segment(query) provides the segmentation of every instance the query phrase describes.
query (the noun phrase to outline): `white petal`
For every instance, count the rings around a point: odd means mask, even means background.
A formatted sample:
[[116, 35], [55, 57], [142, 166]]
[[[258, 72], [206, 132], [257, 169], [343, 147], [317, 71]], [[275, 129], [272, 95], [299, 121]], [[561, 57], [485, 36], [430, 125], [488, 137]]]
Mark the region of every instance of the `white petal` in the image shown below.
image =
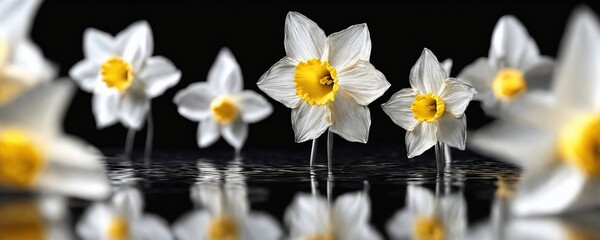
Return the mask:
[[413, 89], [409, 88], [405, 88], [397, 92], [392, 96], [388, 102], [382, 104], [383, 111], [391, 118], [394, 123], [408, 131], [413, 131], [416, 126], [417, 126], [418, 122], [414, 117], [414, 115], [411, 109], [411, 106], [415, 99], [417, 92]]
[[331, 105], [331, 112], [333, 123], [330, 128], [331, 131], [339, 135], [348, 141], [355, 142], [367, 143], [368, 139], [371, 122], [369, 107], [361, 105], [356, 103], [348, 96], [344, 92], [340, 91], [336, 95], [335, 101]]
[[144, 200], [141, 191], [133, 187], [129, 186], [124, 186], [119, 188], [118, 188], [112, 197], [111, 200], [112, 205], [119, 213], [124, 214], [125, 217], [133, 219], [142, 217], [144, 206]]
[[375, 69], [373, 65], [366, 61], [359, 60], [355, 65], [346, 71], [340, 72], [338, 75], [339, 82], [338, 83], [340, 89], [341, 89], [349, 95], [358, 103], [366, 106], [385, 93], [390, 86], [390, 84], [382, 73]]
[[100, 66], [92, 61], [86, 60], [82, 60], [76, 64], [71, 68], [69, 72], [69, 76], [77, 83], [82, 90], [89, 92], [93, 92], [95, 86], [100, 77], [99, 74], [100, 70]]
[[[57, 70], [43, 55], [41, 49], [32, 42], [28, 40], [20, 41], [15, 45], [12, 46], [12, 58], [6, 67], [7, 68], [11, 68], [18, 71], [25, 76], [22, 80], [30, 80], [26, 82], [29, 85], [33, 85], [45, 81], [53, 80], [57, 74]], [[7, 72], [7, 69], [3, 70]]]
[[553, 89], [562, 106], [567, 109], [590, 111], [600, 111], [600, 93], [600, 68], [597, 67], [600, 62], [600, 26], [595, 15], [588, 9], [579, 9], [572, 16], [560, 49]]
[[457, 79], [450, 78], [445, 81], [440, 97], [444, 100], [445, 105], [445, 109], [454, 116], [458, 117], [462, 116], [468, 105], [473, 98], [476, 93], [475, 89]]
[[276, 240], [282, 238], [282, 231], [276, 220], [272, 217], [266, 214], [262, 213], [251, 213], [244, 221], [244, 230], [243, 239], [252, 240]]
[[337, 227], [333, 227], [338, 230], [338, 237], [341, 239], [349, 239], [351, 236], [353, 230], [364, 224], [368, 223], [370, 215], [370, 202], [368, 197], [362, 192], [358, 192], [354, 193], [349, 193], [341, 195], [335, 202], [332, 213], [333, 220]]
[[191, 84], [184, 89], [179, 91], [175, 96], [173, 101], [178, 107], [178, 112], [183, 116], [191, 120], [198, 121], [205, 119], [211, 116], [210, 104], [216, 95], [207, 83], [201, 82]]
[[48, 161], [44, 172], [39, 177], [37, 185], [42, 190], [88, 199], [97, 200], [101, 200], [107, 197], [110, 192], [110, 185], [103, 165], [101, 161], [102, 156], [100, 151], [80, 140], [70, 137], [63, 136], [55, 139], [49, 148], [48, 153]]
[[129, 92], [122, 96], [119, 108], [119, 118], [122, 124], [128, 128], [136, 129], [137, 130], [143, 127], [146, 116], [150, 107], [150, 100], [143, 94], [133, 92]]
[[141, 240], [148, 240], [157, 239], [166, 240], [170, 240], [174, 239], [169, 226], [167, 222], [163, 219], [156, 215], [151, 214], [147, 214], [142, 217], [137, 219], [136, 219], [131, 223], [132, 239]]
[[446, 73], [438, 61], [436, 57], [429, 49], [425, 48], [422, 53], [416, 64], [412, 68], [410, 74], [410, 83], [411, 87], [417, 90], [422, 93], [433, 93], [438, 94], [442, 89], [442, 85], [444, 84], [444, 80], [448, 78]]
[[463, 239], [467, 228], [467, 206], [464, 198], [461, 192], [456, 194], [452, 194], [441, 198], [439, 203], [441, 209], [439, 213], [441, 216], [442, 225], [444, 225], [445, 229], [448, 239]]
[[539, 51], [535, 43], [528, 33], [524, 26], [520, 23], [518, 19], [511, 15], [506, 15], [501, 17], [496, 25], [492, 36], [492, 40], [489, 55], [491, 61], [496, 62], [496, 65], [502, 68], [507, 67], [522, 69], [521, 63], [528, 64], [531, 60], [531, 56], [539, 56]]
[[27, 1], [17, 0], [0, 1], [0, 28], [2, 33], [7, 35], [14, 40], [24, 39], [28, 37], [34, 17], [42, 1], [40, 0], [31, 0]]
[[88, 208], [84, 213], [79, 222], [77, 223], [76, 230], [78, 236], [83, 239], [108, 239], [108, 233], [107, 229], [113, 217], [113, 212], [111, 208], [106, 204], [102, 203], [95, 203]]
[[224, 139], [233, 147], [237, 150], [240, 150], [243, 146], [247, 138], [248, 132], [248, 125], [238, 118], [238, 119], [229, 124], [222, 126], [222, 134]]
[[329, 224], [329, 214], [327, 214], [329, 210], [326, 200], [320, 196], [304, 194], [297, 194], [293, 201], [289, 206], [284, 215], [284, 220], [289, 230], [289, 235], [291, 239], [300, 239], [306, 237], [306, 235], [311, 235], [317, 233], [322, 233], [328, 230]]
[[272, 66], [265, 74], [263, 74], [257, 84], [259, 88], [269, 96], [289, 108], [296, 108], [300, 103], [301, 99], [296, 94], [296, 88], [294, 80], [296, 62], [290, 58], [285, 57]]
[[436, 137], [440, 141], [450, 146], [463, 150], [465, 149], [466, 137], [467, 133], [466, 124], [466, 115], [462, 115], [459, 119], [449, 114], [445, 114], [437, 120], [438, 128]]
[[86, 60], [92, 62], [96, 64], [101, 64], [105, 61], [110, 57], [118, 53], [115, 39], [109, 34], [105, 32], [92, 28], [87, 28], [84, 33], [84, 44], [83, 49]]
[[407, 188], [406, 203], [407, 207], [413, 216], [428, 217], [433, 216], [435, 209], [435, 199], [431, 191], [426, 188], [419, 186], [413, 185], [409, 185]]
[[512, 205], [513, 212], [518, 215], [538, 215], [555, 214], [571, 210], [575, 205], [581, 192], [584, 188], [586, 179], [578, 170], [565, 164], [558, 164], [554, 166], [550, 166], [535, 174], [530, 174], [522, 179], [516, 190]]
[[359, 226], [353, 230], [347, 239], [350, 240], [377, 240], [382, 239], [382, 238], [374, 227], [371, 226], [366, 223], [364, 223]]
[[370, 57], [371, 49], [371, 41], [369, 31], [366, 24], [357, 24], [339, 32], [333, 33], [326, 39], [329, 47], [328, 58], [331, 65], [339, 72], [343, 71], [357, 63], [357, 61], [362, 60], [368, 62]]
[[449, 58], [441, 62], [443, 68], [447, 75], [448, 77], [449, 75], [450, 77], [453, 64], [453, 60]]
[[173, 232], [176, 238], [182, 240], [197, 240], [201, 236], [205, 236], [211, 220], [210, 214], [206, 211], [196, 210], [183, 216], [182, 218], [176, 221], [173, 225]]
[[504, 112], [506, 119], [511, 119], [514, 121], [522, 122], [533, 125], [537, 127], [543, 128], [550, 132], [553, 132], [559, 129], [566, 123], [571, 120], [572, 114], [563, 114], [556, 106], [558, 105], [555, 96], [546, 91], [530, 91], [512, 102], [511, 103], [505, 112]]
[[198, 145], [200, 148], [204, 148], [209, 146], [213, 144], [219, 139], [220, 135], [219, 126], [217, 122], [211, 117], [200, 121], [197, 134], [197, 141]]
[[291, 117], [292, 125], [295, 135], [295, 141], [299, 143], [317, 138], [323, 134], [331, 124], [332, 118], [330, 111], [326, 106], [309, 105], [309, 104], [305, 102], [301, 102], [298, 108], [292, 109], [292, 113]]
[[238, 101], [242, 120], [247, 123], [255, 123], [264, 119], [272, 113], [273, 109], [271, 104], [261, 95], [251, 90], [244, 90], [238, 97]]
[[326, 36], [322, 29], [314, 22], [300, 13], [291, 11], [287, 15], [285, 25], [285, 35], [284, 44], [287, 56], [297, 61], [306, 61], [315, 58], [321, 58], [324, 53], [326, 45]]
[[434, 123], [420, 122], [414, 129], [413, 131], [407, 131], [405, 139], [406, 144], [407, 148], [408, 156], [410, 158], [420, 155], [425, 151], [429, 149], [437, 143], [436, 134], [436, 127]]
[[155, 56], [157, 57], [152, 57], [147, 60], [143, 69], [140, 73], [136, 76], [139, 80], [144, 82], [146, 95], [152, 98], [162, 95], [166, 90], [176, 85], [179, 81], [181, 77], [181, 72], [175, 67], [171, 61], [164, 57], [160, 56]]
[[398, 211], [391, 219], [386, 226], [387, 231], [391, 239], [410, 239], [412, 234], [413, 229], [413, 221], [412, 215], [407, 208]]
[[215, 61], [210, 69], [208, 74], [207, 81], [212, 88], [217, 94], [221, 94], [234, 93], [242, 91], [243, 87], [243, 79], [240, 67], [235, 58], [231, 52], [228, 48], [222, 48], [219, 53]]
[[492, 94], [492, 82], [498, 70], [494, 67], [491, 64], [487, 59], [483, 58], [479, 58], [474, 62], [467, 66], [459, 73], [458, 78], [462, 81], [464, 81], [476, 89], [477, 93], [476, 99], [481, 100], [481, 95]]
[[153, 53], [153, 36], [151, 28], [147, 21], [141, 21], [135, 23], [128, 27], [132, 32], [129, 38], [126, 42], [122, 57], [125, 60], [131, 64], [134, 70], [140, 70], [144, 65], [146, 61]]
[[528, 90], [549, 90], [550, 88], [554, 67], [554, 62], [551, 58], [543, 57], [538, 60], [538, 61], [534, 63], [524, 71], [524, 74], [527, 85]]
[[96, 123], [97, 128], [103, 128], [112, 125], [118, 121], [119, 109], [119, 104], [121, 97], [119, 92], [115, 89], [110, 89], [106, 87], [96, 87], [94, 90], [95, 92], [92, 98], [92, 108]]

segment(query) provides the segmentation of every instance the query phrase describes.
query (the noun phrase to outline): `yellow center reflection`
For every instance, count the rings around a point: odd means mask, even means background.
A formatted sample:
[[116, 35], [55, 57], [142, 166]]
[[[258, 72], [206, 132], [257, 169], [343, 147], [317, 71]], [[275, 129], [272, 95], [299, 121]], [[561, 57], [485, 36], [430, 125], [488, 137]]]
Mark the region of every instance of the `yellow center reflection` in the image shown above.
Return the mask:
[[590, 115], [584, 115], [576, 118], [567, 124], [562, 130], [559, 137], [558, 149], [561, 159], [577, 167], [585, 174], [591, 177], [596, 177], [600, 176], [600, 115], [596, 114], [592, 114]]
[[110, 88], [116, 88], [121, 92], [125, 92], [132, 85], [134, 78], [133, 69], [131, 65], [127, 62], [121, 58], [112, 56], [102, 64], [100, 73], [105, 84]]
[[508, 101], [512, 100], [527, 90], [527, 86], [524, 75], [520, 70], [512, 68], [504, 68], [498, 72], [493, 80], [492, 85], [492, 89], [494, 94], [497, 99], [504, 101]]
[[445, 240], [445, 231], [442, 225], [437, 218], [430, 217], [423, 217], [417, 219], [413, 227], [413, 235], [416, 240]]
[[425, 94], [417, 94], [414, 101], [411, 105], [411, 109], [416, 120], [421, 121], [432, 122], [442, 116], [445, 111], [445, 102], [438, 96], [432, 93]]
[[19, 188], [28, 188], [32, 187], [44, 164], [44, 160], [40, 151], [27, 133], [16, 129], [7, 129], [0, 132], [0, 183]]
[[225, 216], [220, 216], [211, 221], [207, 231], [206, 236], [208, 240], [236, 240], [240, 239], [238, 227], [236, 223], [232, 218]]
[[41, 240], [46, 239], [46, 230], [44, 221], [35, 202], [19, 202], [15, 203], [3, 204], [0, 208], [0, 240]]
[[317, 234], [309, 237], [305, 240], [334, 240], [336, 239], [333, 233], [331, 232], [327, 232], [329, 233], [319, 234]]
[[338, 90], [337, 70], [326, 61], [322, 61], [319, 59], [314, 58], [305, 62], [301, 62], [296, 66], [294, 80], [296, 88], [296, 94], [303, 100], [312, 105], [324, 105], [335, 100], [335, 95]]
[[111, 240], [129, 240], [130, 238], [129, 225], [126, 219], [125, 219], [121, 217], [116, 217], [111, 220], [111, 221], [108, 228], [108, 238]]
[[214, 118], [218, 123], [223, 124], [227, 124], [235, 120], [238, 115], [238, 108], [235, 101], [232, 97], [228, 96], [222, 96], [216, 98], [211, 102], [210, 107]]

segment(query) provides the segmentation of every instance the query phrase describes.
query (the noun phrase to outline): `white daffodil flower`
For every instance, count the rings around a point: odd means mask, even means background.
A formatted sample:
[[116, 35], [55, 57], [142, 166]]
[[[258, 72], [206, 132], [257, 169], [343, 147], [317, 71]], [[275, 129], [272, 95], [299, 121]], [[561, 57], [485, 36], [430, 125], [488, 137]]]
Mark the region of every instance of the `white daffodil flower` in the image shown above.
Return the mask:
[[420, 155], [425, 151], [435, 145], [438, 141], [459, 149], [464, 150], [466, 138], [466, 117], [464, 112], [476, 92], [473, 88], [458, 80], [450, 78], [433, 53], [428, 49], [424, 49], [419, 59], [410, 71], [410, 88], [403, 89], [393, 95], [390, 100], [382, 105], [384, 112], [398, 125], [407, 131], [405, 139], [409, 158]]
[[[185, 215], [174, 224], [173, 231], [178, 240], [214, 240], [229, 239], [252, 240], [274, 240], [281, 239], [282, 232], [275, 219], [265, 213], [250, 210], [245, 183], [237, 167], [229, 167], [223, 177], [221, 172], [208, 163], [198, 163], [202, 173], [200, 182], [193, 186], [191, 190], [192, 200], [199, 208]], [[223, 184], [221, 177], [226, 178]]]
[[376, 69], [369, 62], [371, 47], [370, 35], [366, 24], [353, 25], [342, 31], [334, 33], [327, 37], [322, 29], [311, 20], [297, 12], [289, 12], [286, 18], [284, 43], [287, 56], [281, 59], [264, 74], [257, 83], [259, 88], [271, 97], [292, 109], [292, 125], [297, 143], [317, 138], [328, 129], [349, 141], [367, 143], [371, 121], [369, 109], [367, 105], [382, 95], [390, 86], [384, 75]]
[[458, 239], [463, 239], [466, 230], [467, 224], [466, 202], [461, 194], [452, 194], [438, 198], [433, 196], [432, 192], [425, 188], [413, 185], [409, 185], [407, 191], [406, 203], [407, 207], [397, 213], [390, 221], [387, 226], [387, 230], [392, 239], [409, 239], [424, 240], [429, 239], [442, 240], [446, 239], [451, 240]]
[[56, 73], [56, 69], [44, 57], [41, 50], [29, 38], [29, 34], [34, 17], [42, 0], [5, 0], [0, 2], [0, 35], [0, 105], [4, 105], [11, 101], [16, 97], [24, 92], [29, 88], [41, 82], [49, 81], [55, 77]]
[[326, 199], [318, 195], [298, 194], [286, 211], [285, 216], [285, 221], [288, 226], [290, 236], [289, 239], [296, 240], [312, 239], [367, 240], [381, 239], [381, 237], [374, 228], [369, 224], [370, 212], [370, 201], [367, 195], [363, 192], [357, 192], [355, 193], [347, 193], [339, 196], [333, 205], [329, 204]]
[[46, 239], [50, 240], [57, 239], [66, 240], [73, 239], [66, 216], [66, 213], [60, 217], [54, 216], [47, 216], [46, 213], [44, 199], [34, 199], [26, 198], [8, 201], [4, 201], [0, 206], [0, 239]]
[[243, 90], [243, 79], [240, 67], [232, 53], [227, 48], [223, 48], [219, 53], [215, 62], [209, 71], [207, 82], [194, 83], [176, 94], [174, 101], [178, 108], [178, 112], [183, 116], [191, 120], [200, 122], [198, 127], [197, 142], [200, 148], [208, 147], [217, 141], [221, 136], [238, 151], [242, 148], [247, 138], [248, 132], [248, 123], [256, 123], [268, 117], [272, 112], [272, 106], [264, 97], [251, 90]]
[[491, 155], [523, 167], [523, 176], [515, 192], [512, 210], [516, 215], [552, 214], [585, 209], [600, 206], [600, 199], [597, 195], [600, 190], [600, 156], [598, 149], [600, 130], [600, 58], [600, 26], [594, 14], [586, 8], [575, 11], [568, 27], [561, 48], [551, 92], [532, 92], [523, 96], [513, 104], [505, 119], [479, 130], [473, 134], [470, 143], [473, 148], [485, 154]]
[[64, 80], [53, 83], [41, 84], [31, 89], [0, 109], [0, 187], [19, 190], [30, 190], [68, 195], [82, 198], [101, 199], [109, 194], [110, 186], [103, 165], [100, 160], [101, 154], [98, 150], [76, 138], [65, 135], [62, 131], [62, 120], [74, 91], [73, 86], [69, 81]]
[[128, 128], [137, 130], [143, 126], [144, 120], [150, 108], [150, 100], [161, 95], [169, 88], [177, 84], [182, 74], [167, 58], [160, 56], [153, 56], [153, 40], [152, 31], [147, 21], [141, 21], [133, 24], [114, 37], [104, 32], [91, 28], [87, 29], [84, 34], [84, 51], [85, 59], [73, 66], [69, 74], [79, 85], [82, 90], [93, 93], [92, 108], [98, 129], [112, 125], [118, 121]]
[[148, 214], [143, 212], [144, 204], [143, 198], [140, 191], [132, 187], [126, 187], [117, 190], [109, 203], [98, 202], [89, 207], [76, 227], [76, 230], [79, 237], [85, 240], [112, 240], [116, 239], [149, 240], [153, 239], [168, 240], [173, 239], [170, 229], [166, 221], [159, 217], [153, 214]]
[[494, 29], [488, 58], [479, 58], [473, 63], [464, 68], [462, 72], [458, 75], [458, 79], [462, 80], [473, 86], [478, 92], [474, 99], [482, 102], [482, 107], [487, 115], [499, 117], [499, 113], [509, 106], [511, 102], [529, 90], [542, 89], [548, 89], [553, 66], [553, 59], [540, 55], [538, 47], [536, 43], [523, 26], [514, 16], [507, 15], [501, 17]]

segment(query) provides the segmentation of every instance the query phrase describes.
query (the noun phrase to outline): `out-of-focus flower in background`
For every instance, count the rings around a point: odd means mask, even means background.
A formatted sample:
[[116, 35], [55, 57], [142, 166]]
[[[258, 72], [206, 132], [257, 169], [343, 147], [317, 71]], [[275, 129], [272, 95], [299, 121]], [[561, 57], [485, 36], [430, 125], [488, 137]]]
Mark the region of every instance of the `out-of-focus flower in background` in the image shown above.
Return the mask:
[[232, 53], [226, 48], [222, 48], [209, 72], [207, 81], [192, 84], [177, 93], [174, 100], [178, 107], [178, 112], [183, 116], [191, 120], [200, 122], [198, 127], [197, 140], [198, 146], [202, 148], [212, 145], [222, 135], [227, 142], [237, 150], [242, 148], [247, 138], [248, 132], [248, 123], [255, 123], [264, 119], [272, 113], [272, 105], [262, 96], [251, 90], [243, 90], [243, 79], [240, 67]]
[[88, 208], [76, 226], [76, 230], [79, 237], [85, 240], [115, 240], [139, 239], [143, 240], [158, 239], [165, 240], [174, 239], [166, 221], [154, 214], [144, 213], [144, 202], [142, 194], [138, 189], [130, 186], [123, 186], [115, 190], [110, 203], [100, 202], [95, 203]]
[[497, 117], [503, 117], [500, 113], [516, 99], [528, 90], [549, 89], [551, 75], [553, 68], [553, 59], [540, 55], [537, 44], [518, 20], [514, 16], [508, 15], [500, 18], [493, 32], [488, 58], [480, 58], [463, 69], [458, 78], [472, 85], [478, 92], [474, 99], [482, 102], [481, 106], [487, 115]]
[[114, 37], [107, 33], [89, 27], [84, 34], [84, 43], [83, 48], [85, 59], [73, 66], [69, 74], [79, 85], [82, 90], [93, 93], [92, 108], [98, 128], [103, 128], [114, 124], [119, 121], [128, 128], [137, 130], [143, 126], [144, 120], [150, 108], [150, 100], [163, 94], [166, 90], [179, 82], [181, 73], [170, 60], [162, 56], [153, 56], [154, 41], [151, 28], [146, 21], [140, 21], [133, 24]]
[[342, 240], [357, 239], [368, 240], [381, 239], [380, 235], [369, 223], [371, 211], [371, 206], [369, 198], [367, 194], [363, 192], [356, 192], [354, 193], [347, 193], [338, 197], [334, 203], [329, 203], [324, 197], [314, 194], [297, 194], [295, 198], [285, 213], [285, 220], [290, 234], [289, 239], [295, 240], [308, 239], [335, 239]]
[[267, 214], [250, 210], [246, 185], [237, 163], [232, 163], [224, 172], [217, 169], [209, 163], [199, 162], [199, 167], [201, 172], [200, 181], [191, 187], [191, 198], [198, 208], [186, 214], [174, 224], [173, 231], [177, 238], [183, 240], [239, 239], [244, 240], [276, 240], [282, 238], [282, 231], [276, 220]]
[[73, 84], [66, 80], [59, 81], [38, 85], [0, 109], [0, 186], [10, 189], [23, 190], [34, 190], [91, 199], [102, 199], [109, 194], [110, 186], [101, 159], [101, 154], [98, 150], [76, 138], [65, 135], [62, 131], [62, 120], [74, 91]]
[[45, 59], [41, 50], [29, 38], [29, 34], [33, 20], [38, 8], [42, 1], [40, 0], [5, 0], [0, 2], [0, 106], [6, 104], [25, 91], [29, 88], [41, 82], [49, 81], [55, 77], [56, 73], [56, 69], [49, 61]]
[[[55, 205], [49, 205], [44, 201], [48, 201], [43, 196], [38, 198], [17, 198], [9, 200], [5, 199], [0, 205], [0, 239], [48, 239], [52, 240], [57, 239], [66, 240], [73, 239], [68, 221], [67, 212], [62, 212], [59, 216], [52, 214], [47, 216], [47, 207], [55, 208]], [[51, 209], [48, 211], [53, 211], [56, 209]]]
[[424, 49], [419, 59], [411, 70], [410, 77], [411, 88], [403, 89], [393, 95], [390, 100], [382, 105], [384, 112], [398, 125], [406, 130], [406, 145], [409, 158], [420, 155], [439, 141], [453, 147], [464, 150], [466, 139], [466, 118], [464, 112], [476, 92], [473, 88], [453, 78], [449, 78], [447, 73], [432, 52], [428, 49]]
[[522, 178], [516, 190], [512, 206], [515, 213], [519, 215], [542, 214], [554, 214], [600, 206], [600, 199], [597, 195], [600, 191], [600, 155], [598, 149], [600, 145], [600, 67], [600, 28], [596, 15], [586, 8], [579, 8], [573, 15], [567, 28], [560, 51], [551, 92], [531, 92], [521, 97], [505, 115], [504, 119], [477, 131], [471, 138], [473, 148], [524, 167]]
[[463, 239], [467, 226], [467, 208], [465, 200], [461, 193], [447, 195], [441, 197], [433, 195], [431, 191], [423, 187], [412, 185], [409, 184], [406, 197], [406, 207], [394, 215], [386, 227], [391, 239], [441, 240], [446, 239]]
[[285, 23], [285, 38], [284, 43], [287, 56], [283, 58], [268, 70], [260, 79], [257, 84], [259, 88], [272, 98], [292, 109], [292, 126], [294, 130], [296, 142], [303, 142], [317, 138], [328, 129], [349, 141], [367, 143], [371, 121], [369, 108], [366, 106], [382, 95], [390, 86], [384, 75], [376, 69], [369, 62], [371, 51], [371, 41], [369, 31], [366, 24], [357, 24], [339, 32], [334, 33], [327, 37], [324, 32], [317, 24], [300, 13], [294, 12], [288, 12]]

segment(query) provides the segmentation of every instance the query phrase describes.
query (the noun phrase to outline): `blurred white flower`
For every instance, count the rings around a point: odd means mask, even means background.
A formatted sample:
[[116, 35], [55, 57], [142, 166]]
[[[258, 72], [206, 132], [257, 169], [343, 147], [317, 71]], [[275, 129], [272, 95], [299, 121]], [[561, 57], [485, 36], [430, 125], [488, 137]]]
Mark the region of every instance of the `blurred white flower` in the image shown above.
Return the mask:
[[390, 86], [383, 74], [376, 69], [369, 62], [371, 47], [370, 35], [366, 24], [353, 25], [342, 31], [326, 36], [316, 23], [297, 12], [288, 12], [285, 24], [285, 36], [284, 43], [287, 56], [281, 59], [264, 74], [257, 83], [260, 89], [274, 99], [292, 109], [292, 126], [294, 130], [296, 142], [302, 142], [317, 138], [328, 129], [349, 141], [367, 143], [371, 121], [369, 109], [367, 105], [382, 95]]
[[494, 29], [488, 58], [480, 58], [463, 69], [458, 78], [472, 85], [478, 92], [474, 99], [482, 102], [482, 107], [487, 115], [499, 117], [499, 113], [505, 109], [512, 102], [528, 90], [541, 89], [548, 89], [553, 66], [553, 60], [545, 56], [541, 56], [536, 43], [519, 21], [513, 16], [508, 15], [501, 17]]
[[355, 193], [347, 193], [339, 196], [333, 205], [329, 204], [326, 199], [318, 195], [298, 194], [286, 211], [285, 216], [285, 221], [289, 230], [289, 239], [295, 240], [316, 239], [360, 240], [366, 240], [381, 239], [381, 237], [374, 228], [369, 224], [370, 212], [370, 201], [367, 195], [363, 192], [357, 192]]
[[459, 149], [464, 150], [466, 138], [466, 117], [463, 113], [476, 92], [473, 88], [453, 78], [448, 78], [448, 75], [433, 53], [428, 49], [424, 49], [419, 59], [410, 71], [410, 88], [403, 89], [393, 95], [390, 100], [382, 105], [384, 112], [398, 125], [407, 131], [405, 139], [409, 158], [420, 155], [425, 151], [435, 145], [438, 141]]
[[44, 209], [45, 205], [43, 197], [39, 199], [29, 198], [12, 200], [8, 201], [3, 201], [0, 205], [0, 239], [45, 239], [52, 240], [57, 239], [66, 240], [73, 239], [69, 226], [66, 215], [56, 218], [56, 216], [47, 216]]
[[0, 2], [0, 44], [0, 105], [4, 105], [11, 101], [29, 88], [41, 82], [49, 81], [55, 77], [56, 73], [56, 69], [44, 57], [41, 50], [29, 38], [29, 34], [34, 17], [42, 0], [5, 0]]
[[66, 80], [38, 85], [0, 109], [0, 186], [12, 189], [31, 190], [69, 195], [84, 198], [102, 199], [109, 194], [110, 186], [101, 160], [101, 154], [98, 150], [76, 138], [65, 135], [62, 131], [63, 117], [74, 91], [72, 83]]
[[524, 167], [522, 179], [516, 190], [512, 207], [513, 212], [520, 215], [541, 214], [553, 214], [590, 208], [600, 206], [600, 199], [597, 195], [600, 190], [600, 155], [598, 149], [600, 137], [600, 57], [600, 27], [595, 15], [589, 9], [583, 8], [575, 12], [568, 26], [560, 51], [552, 92], [532, 92], [523, 96], [507, 111], [506, 118], [482, 129], [473, 134], [470, 142], [474, 149]]
[[237, 150], [242, 148], [247, 138], [248, 132], [248, 123], [255, 123], [264, 119], [272, 113], [272, 106], [264, 97], [251, 90], [243, 90], [243, 79], [240, 67], [232, 53], [226, 48], [222, 48], [209, 72], [207, 81], [192, 84], [177, 93], [174, 100], [178, 107], [178, 112], [183, 116], [191, 120], [200, 122], [197, 135], [197, 142], [200, 148], [208, 147], [217, 141], [221, 135], [232, 146]]
[[142, 193], [138, 189], [131, 187], [124, 187], [117, 190], [112, 198], [110, 203], [98, 202], [89, 207], [76, 227], [77, 234], [84, 240], [150, 240], [157, 239], [166, 240], [173, 239], [170, 229], [166, 221], [156, 215], [143, 212], [144, 204]]
[[69, 74], [79, 85], [82, 90], [93, 93], [92, 108], [98, 129], [112, 125], [118, 121], [128, 128], [139, 129], [143, 126], [144, 120], [150, 107], [150, 100], [161, 95], [169, 88], [177, 84], [182, 74], [167, 58], [160, 56], [153, 56], [153, 40], [152, 31], [147, 21], [141, 21], [133, 24], [114, 37], [104, 32], [91, 28], [87, 29], [84, 34], [84, 51], [85, 59], [73, 66]]
[[[201, 167], [201, 181], [192, 187], [192, 201], [200, 208], [186, 214], [173, 225], [173, 231], [176, 237], [181, 240], [221, 240], [226, 239], [255, 240], [276, 240], [281, 238], [282, 234], [281, 230], [275, 219], [265, 213], [250, 210], [245, 183], [240, 177], [239, 168], [232, 166], [227, 169], [224, 176], [221, 176], [221, 172], [209, 164], [202, 163]], [[224, 177], [225, 183], [223, 183], [221, 177]]]
[[387, 230], [392, 239], [442, 240], [446, 240], [463, 239], [467, 225], [467, 213], [466, 202], [461, 194], [453, 194], [441, 197], [434, 197], [432, 193], [427, 189], [419, 186], [409, 185], [407, 190], [406, 201], [406, 208], [399, 211], [390, 221], [387, 226]]

